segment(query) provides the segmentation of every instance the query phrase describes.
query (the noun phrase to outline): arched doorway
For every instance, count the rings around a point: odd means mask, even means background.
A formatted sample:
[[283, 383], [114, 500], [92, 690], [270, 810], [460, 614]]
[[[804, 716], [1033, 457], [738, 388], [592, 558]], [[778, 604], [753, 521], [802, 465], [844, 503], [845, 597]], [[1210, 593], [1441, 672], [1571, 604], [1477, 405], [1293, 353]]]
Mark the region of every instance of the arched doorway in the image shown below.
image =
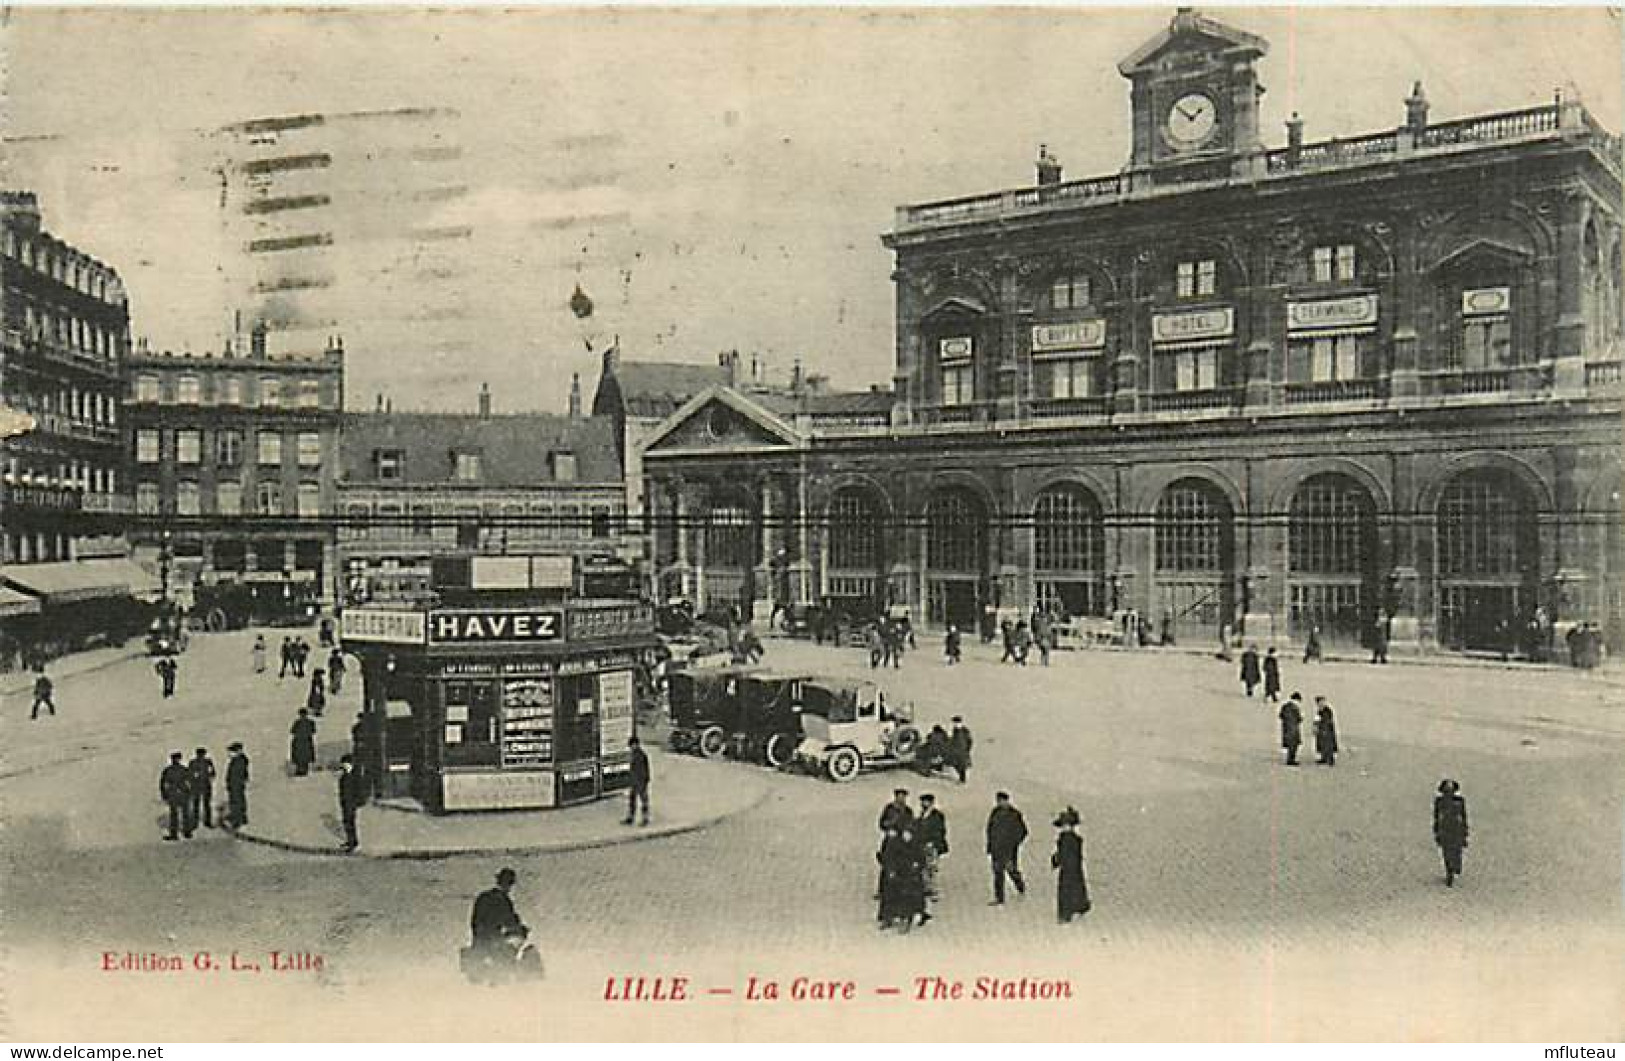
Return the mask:
[[1312, 476], [1299, 485], [1291, 500], [1288, 524], [1288, 614], [1290, 635], [1302, 640], [1313, 626], [1319, 626], [1324, 640], [1352, 645], [1367, 640], [1380, 604], [1375, 504], [1366, 489], [1347, 475], [1329, 473]]
[[887, 554], [882, 527], [882, 505], [872, 489], [861, 487], [845, 487], [836, 491], [829, 504], [825, 561], [825, 595], [834, 605], [848, 609], [853, 614], [867, 614], [886, 603], [886, 572]]
[[730, 493], [714, 497], [707, 511], [704, 529], [704, 611], [714, 613], [730, 608], [739, 616], [748, 618], [752, 613], [754, 570], [758, 559], [759, 533], [754, 506], [745, 497]]
[[1499, 649], [1512, 643], [1537, 604], [1538, 558], [1534, 507], [1524, 486], [1502, 469], [1478, 469], [1457, 475], [1444, 489], [1437, 506], [1438, 641], [1451, 649]]
[[1074, 484], [1060, 484], [1046, 489], [1038, 496], [1034, 508], [1034, 546], [1033, 575], [1035, 603], [1039, 608], [1064, 617], [1106, 615], [1110, 606], [1105, 583], [1104, 524], [1101, 507], [1092, 492]]
[[1160, 496], [1155, 516], [1155, 558], [1159, 619], [1170, 619], [1179, 638], [1214, 639], [1222, 625], [1232, 621], [1234, 613], [1234, 583], [1235, 547], [1232, 505], [1211, 482], [1189, 477], [1172, 483]]
[[976, 629], [979, 621], [982, 591], [987, 572], [987, 511], [981, 500], [968, 489], [954, 488], [937, 492], [926, 507], [926, 622], [936, 625], [954, 624], [962, 629]]

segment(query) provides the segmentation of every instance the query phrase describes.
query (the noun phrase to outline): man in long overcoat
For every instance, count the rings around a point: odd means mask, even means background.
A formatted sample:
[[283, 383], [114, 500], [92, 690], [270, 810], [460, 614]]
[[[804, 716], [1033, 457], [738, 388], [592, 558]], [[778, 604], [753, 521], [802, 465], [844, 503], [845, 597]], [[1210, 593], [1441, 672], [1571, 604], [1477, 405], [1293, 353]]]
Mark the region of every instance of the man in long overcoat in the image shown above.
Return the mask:
[[232, 754], [226, 770], [226, 782], [228, 801], [227, 817], [228, 827], [235, 829], [248, 824], [248, 809], [247, 790], [250, 779], [250, 764], [241, 742], [234, 742], [227, 748]]
[[1318, 762], [1323, 765], [1334, 766], [1337, 753], [1339, 749], [1335, 717], [1332, 709], [1324, 696], [1316, 696], [1317, 711], [1314, 726], [1314, 736]]
[[1297, 757], [1302, 740], [1301, 736], [1302, 714], [1301, 693], [1294, 692], [1288, 700], [1282, 704], [1279, 713], [1281, 744], [1286, 753], [1286, 766], [1298, 766]]
[[1270, 647], [1267, 652], [1262, 662], [1262, 672], [1264, 688], [1264, 698], [1269, 701], [1274, 702], [1278, 701], [1281, 687], [1280, 662], [1275, 647]]
[[973, 736], [961, 717], [955, 715], [952, 720], [953, 728], [949, 736], [950, 750], [949, 764], [954, 768], [960, 784], [966, 783], [968, 771], [972, 764]]
[[190, 819], [194, 827], [200, 822], [204, 827], [213, 828], [212, 788], [216, 774], [216, 769], [205, 748], [197, 748], [194, 757], [188, 765], [190, 789]]
[[344, 852], [354, 852], [359, 845], [356, 818], [358, 809], [366, 802], [366, 793], [361, 776], [355, 771], [352, 756], [348, 754], [341, 756], [338, 783], [338, 797], [345, 836]]
[[310, 718], [308, 709], [300, 708], [296, 719], [290, 727], [290, 756], [295, 776], [307, 776], [311, 765], [315, 759], [315, 737], [318, 725]]
[[996, 794], [996, 803], [989, 816], [986, 831], [986, 849], [990, 859], [993, 877], [994, 899], [990, 905], [1002, 905], [1005, 900], [1005, 878], [1007, 874], [1019, 894], [1025, 894], [1025, 883], [1019, 868], [1019, 849], [1029, 832], [1021, 812], [1012, 804], [1009, 794], [1001, 791]]
[[936, 878], [939, 860], [949, 852], [946, 817], [943, 812], [935, 806], [935, 796], [926, 792], [920, 796], [921, 811], [916, 823], [915, 833], [923, 858], [923, 875], [924, 893], [927, 898], [935, 898], [937, 893]]
[[1240, 664], [1240, 679], [1244, 685], [1247, 697], [1251, 697], [1261, 678], [1260, 662], [1256, 646], [1249, 644], [1242, 654]]
[[178, 840], [184, 827], [184, 835], [190, 839], [193, 830], [185, 825], [189, 816], [190, 776], [180, 751], [170, 753], [170, 762], [161, 772], [159, 790], [161, 798], [168, 808], [168, 832], [164, 839], [168, 841]]

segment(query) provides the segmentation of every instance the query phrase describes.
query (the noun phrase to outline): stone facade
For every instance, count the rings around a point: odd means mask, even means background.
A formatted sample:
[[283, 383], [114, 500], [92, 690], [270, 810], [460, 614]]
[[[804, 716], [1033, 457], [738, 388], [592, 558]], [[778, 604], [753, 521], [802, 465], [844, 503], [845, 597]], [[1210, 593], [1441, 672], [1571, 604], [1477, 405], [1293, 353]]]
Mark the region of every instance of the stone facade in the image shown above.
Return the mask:
[[[670, 421], [645, 449], [645, 467], [682, 536], [655, 548], [693, 590], [731, 592], [750, 568], [749, 595], [774, 598], [865, 597], [909, 605], [930, 623], [974, 623], [987, 607], [1102, 615], [1133, 609], [1187, 638], [1211, 638], [1226, 623], [1255, 640], [1300, 638], [1312, 623], [1333, 640], [1364, 641], [1379, 627], [1398, 644], [1491, 648], [1538, 620], [1602, 620], [1620, 637], [1621, 146], [1576, 101], [1431, 125], [1422, 86], [1413, 87], [1402, 126], [1369, 136], [1305, 144], [1295, 119], [1285, 149], [1263, 149], [1247, 101], [1266, 42], [1185, 12], [1121, 68], [1134, 85], [1135, 158], [1122, 174], [1066, 183], [1046, 153], [1036, 187], [903, 208], [885, 242], [897, 254], [894, 423], [873, 429], [753, 413], [754, 433], [708, 433]], [[726, 552], [730, 575], [692, 576], [707, 540]], [[704, 425], [720, 392], [675, 416]], [[716, 524], [765, 526], [754, 546]], [[730, 415], [746, 416], [747, 399], [729, 396]], [[786, 577], [759, 577], [776, 562]]]

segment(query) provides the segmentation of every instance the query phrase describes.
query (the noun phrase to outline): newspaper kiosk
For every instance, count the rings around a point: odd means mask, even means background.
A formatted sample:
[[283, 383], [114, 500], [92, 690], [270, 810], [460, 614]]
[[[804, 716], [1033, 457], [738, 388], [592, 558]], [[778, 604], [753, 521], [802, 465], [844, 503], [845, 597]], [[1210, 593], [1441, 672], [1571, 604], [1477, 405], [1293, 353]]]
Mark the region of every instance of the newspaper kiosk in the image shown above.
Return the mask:
[[374, 788], [385, 796], [410, 796], [434, 813], [560, 807], [594, 800], [627, 788], [630, 778], [628, 742], [634, 731], [637, 669], [648, 666], [659, 647], [648, 603], [623, 599], [572, 599], [560, 588], [539, 583], [534, 573], [516, 574], [513, 557], [502, 557], [507, 573], [501, 581], [479, 571], [481, 558], [474, 558], [468, 587], [440, 586], [437, 603], [406, 607], [350, 607], [341, 616], [344, 645], [362, 660], [365, 712], [358, 746]]

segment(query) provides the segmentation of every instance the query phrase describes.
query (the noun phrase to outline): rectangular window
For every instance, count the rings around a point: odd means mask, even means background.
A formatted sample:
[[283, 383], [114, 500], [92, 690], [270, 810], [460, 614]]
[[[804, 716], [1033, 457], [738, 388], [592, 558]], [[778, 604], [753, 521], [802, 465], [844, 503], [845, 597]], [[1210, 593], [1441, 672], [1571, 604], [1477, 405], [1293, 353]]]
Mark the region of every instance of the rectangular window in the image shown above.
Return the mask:
[[1157, 389], [1162, 392], [1211, 390], [1219, 386], [1218, 372], [1220, 349], [1212, 347], [1164, 352], [1157, 355]]
[[500, 684], [494, 681], [449, 681], [444, 684], [444, 763], [448, 766], [497, 766], [500, 760], [500, 746], [498, 742], [498, 692]]
[[1048, 362], [1050, 377], [1049, 397], [1060, 399], [1091, 397], [1093, 390], [1093, 364], [1090, 359], [1075, 358]]
[[256, 512], [263, 516], [278, 516], [282, 514], [282, 507], [281, 486], [279, 482], [273, 481], [262, 481], [257, 484], [256, 493]]
[[1090, 289], [1088, 277], [1081, 275], [1069, 275], [1057, 278], [1052, 284], [1051, 299], [1051, 308], [1059, 310], [1088, 307], [1090, 301]]
[[1317, 246], [1313, 249], [1311, 262], [1312, 268], [1312, 279], [1314, 283], [1353, 282], [1356, 278], [1356, 248], [1351, 244]]
[[298, 407], [311, 409], [320, 407], [320, 383], [318, 379], [300, 379], [298, 399]]
[[955, 406], [969, 404], [973, 399], [973, 379], [972, 366], [964, 365], [944, 366], [942, 370], [942, 405], [947, 406]]
[[242, 405], [242, 380], [235, 376], [228, 376], [220, 379], [220, 387], [219, 400], [221, 404], [232, 405]]
[[264, 376], [259, 379], [258, 388], [259, 405], [266, 407], [278, 407], [281, 403], [281, 381], [275, 376]]
[[257, 436], [257, 464], [264, 466], [280, 466], [282, 462], [282, 438], [279, 433], [271, 431], [260, 431]]
[[160, 459], [160, 435], [157, 429], [140, 429], [136, 435], [136, 458], [138, 463], [157, 463]]
[[301, 482], [298, 487], [297, 500], [297, 514], [303, 518], [313, 518], [320, 515], [320, 487], [318, 483], [312, 482]]
[[182, 464], [193, 465], [199, 463], [201, 456], [201, 432], [195, 429], [182, 429], [175, 432], [177, 461]]
[[1335, 266], [1336, 280], [1340, 282], [1353, 282], [1356, 278], [1356, 251], [1354, 246], [1349, 244], [1341, 244], [1336, 247]]
[[303, 468], [319, 467], [322, 462], [321, 441], [319, 433], [315, 432], [299, 432], [297, 441], [299, 466]]
[[200, 514], [200, 494], [199, 485], [196, 481], [185, 480], [177, 483], [177, 514], [184, 516], [196, 516]]
[[404, 455], [403, 451], [391, 449], [385, 450], [374, 450], [374, 460], [377, 478], [386, 481], [395, 481], [403, 478]]
[[242, 487], [240, 482], [233, 480], [220, 481], [217, 487], [217, 512], [222, 515], [231, 516], [241, 515]]
[[156, 375], [148, 374], [143, 374], [137, 377], [135, 397], [137, 401], [142, 402], [155, 403], [160, 401], [160, 380]]
[[177, 401], [184, 404], [198, 404], [200, 400], [200, 382], [198, 377], [194, 375], [181, 375], [177, 381]]
[[457, 480], [467, 482], [478, 482], [481, 477], [481, 456], [476, 453], [456, 453], [455, 458], [455, 476]]
[[216, 461], [220, 466], [235, 467], [240, 463], [242, 455], [242, 432], [234, 429], [224, 429], [217, 432], [215, 436]]
[[1177, 263], [1176, 271], [1176, 288], [1178, 298], [1208, 297], [1216, 294], [1216, 260], [1204, 259]]
[[1503, 367], [1512, 364], [1510, 320], [1507, 316], [1466, 318], [1462, 325], [1461, 368], [1468, 370], [1479, 370]]
[[570, 482], [575, 481], [577, 473], [576, 456], [572, 453], [561, 452], [553, 454], [554, 468], [554, 480], [562, 482]]
[[139, 514], [151, 515], [159, 513], [160, 497], [159, 487], [156, 483], [144, 482], [137, 485], [136, 498], [136, 509]]

